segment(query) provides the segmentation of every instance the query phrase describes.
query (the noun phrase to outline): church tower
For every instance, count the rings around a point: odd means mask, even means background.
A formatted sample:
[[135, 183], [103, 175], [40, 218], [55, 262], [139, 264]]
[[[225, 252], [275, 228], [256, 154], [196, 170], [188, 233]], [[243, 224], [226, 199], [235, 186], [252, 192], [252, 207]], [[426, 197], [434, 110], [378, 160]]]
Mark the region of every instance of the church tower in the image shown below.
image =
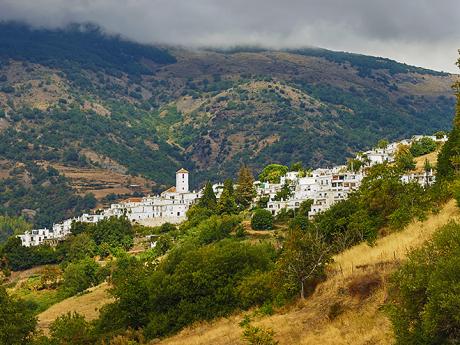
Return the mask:
[[189, 172], [183, 168], [182, 168], [176, 172], [176, 192], [181, 193], [188, 193], [189, 191], [189, 182], [188, 180]]

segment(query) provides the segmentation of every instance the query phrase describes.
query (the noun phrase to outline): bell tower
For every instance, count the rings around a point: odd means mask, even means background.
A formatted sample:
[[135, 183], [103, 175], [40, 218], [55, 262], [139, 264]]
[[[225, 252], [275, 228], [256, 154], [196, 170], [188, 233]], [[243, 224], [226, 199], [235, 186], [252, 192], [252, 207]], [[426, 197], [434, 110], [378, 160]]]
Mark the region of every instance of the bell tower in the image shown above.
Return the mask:
[[189, 183], [188, 176], [189, 178], [189, 173], [186, 169], [182, 168], [176, 172], [176, 192], [181, 193], [188, 193], [189, 191]]

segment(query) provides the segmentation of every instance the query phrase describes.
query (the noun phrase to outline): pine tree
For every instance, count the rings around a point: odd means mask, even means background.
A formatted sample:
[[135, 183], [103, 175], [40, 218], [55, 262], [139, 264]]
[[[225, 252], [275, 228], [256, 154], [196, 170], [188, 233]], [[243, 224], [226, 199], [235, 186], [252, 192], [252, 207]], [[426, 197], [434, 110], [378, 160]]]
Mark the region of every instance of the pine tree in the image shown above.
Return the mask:
[[233, 180], [231, 178], [227, 178], [224, 182], [224, 190], [226, 189], [228, 190], [230, 195], [234, 197], [234, 193], [235, 193], [234, 189]]
[[217, 202], [215, 194], [213, 190], [211, 182], [207, 182], [204, 189], [203, 194], [203, 195], [199, 200], [198, 205], [199, 207], [208, 209], [214, 211], [216, 208]]
[[252, 201], [256, 194], [253, 184], [254, 182], [254, 178], [250, 169], [246, 166], [243, 166], [240, 168], [238, 180], [238, 185], [236, 189], [236, 194], [235, 196], [237, 204], [245, 208], [249, 207]]
[[[455, 115], [453, 123], [453, 128], [449, 135], [448, 141], [444, 144], [438, 157], [437, 172], [437, 181], [450, 180], [457, 176], [460, 171], [460, 82], [456, 82], [453, 87], [457, 98], [457, 102]], [[456, 63], [460, 68], [460, 58]]]
[[234, 195], [233, 181], [230, 179], [226, 179], [224, 183], [224, 187], [221, 195], [218, 201], [217, 206], [217, 214], [232, 214], [237, 213], [237, 206]]

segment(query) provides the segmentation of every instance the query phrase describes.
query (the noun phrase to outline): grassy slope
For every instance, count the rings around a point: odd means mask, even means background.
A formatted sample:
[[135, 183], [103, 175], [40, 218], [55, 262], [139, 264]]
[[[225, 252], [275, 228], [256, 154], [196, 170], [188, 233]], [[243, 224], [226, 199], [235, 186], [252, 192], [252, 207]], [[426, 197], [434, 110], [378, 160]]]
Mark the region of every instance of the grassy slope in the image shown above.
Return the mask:
[[[280, 344], [390, 344], [393, 340], [391, 325], [380, 309], [385, 302], [387, 285], [384, 280], [397, 266], [399, 261], [404, 259], [408, 251], [419, 246], [432, 236], [435, 230], [460, 214], [453, 200], [444, 206], [439, 214], [430, 216], [425, 222], [413, 222], [405, 230], [390, 235], [377, 241], [373, 248], [365, 244], [358, 245], [335, 257], [335, 264], [331, 267], [328, 279], [318, 287], [310, 298], [272, 316], [259, 319], [253, 324], [272, 328], [276, 333], [276, 337]], [[201, 344], [227, 345], [234, 344], [242, 344], [241, 329], [238, 325], [244, 314], [238, 314], [228, 318], [224, 318], [212, 323], [198, 324], [184, 330], [177, 335], [165, 340], [161, 344], [169, 345], [184, 344], [196, 345]], [[382, 284], [367, 298], [360, 296], [352, 296], [349, 291], [350, 284], [371, 279], [376, 276], [382, 278]], [[343, 310], [342, 314], [332, 320], [327, 317], [333, 304], [340, 304]]]
[[58, 317], [69, 312], [77, 312], [83, 315], [88, 321], [96, 319], [99, 315], [99, 309], [106, 304], [113, 302], [107, 291], [109, 287], [107, 283], [103, 283], [90, 289], [84, 294], [71, 297], [54, 305], [42, 313], [38, 315], [39, 322], [38, 327], [46, 332], [50, 324]]

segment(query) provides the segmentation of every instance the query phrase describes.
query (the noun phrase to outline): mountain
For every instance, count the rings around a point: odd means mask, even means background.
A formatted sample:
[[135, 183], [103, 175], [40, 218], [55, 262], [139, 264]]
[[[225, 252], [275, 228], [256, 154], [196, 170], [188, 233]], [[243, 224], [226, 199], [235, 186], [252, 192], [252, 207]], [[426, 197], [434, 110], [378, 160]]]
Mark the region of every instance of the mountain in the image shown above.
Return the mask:
[[[182, 166], [191, 170], [195, 187], [207, 179], [219, 180], [226, 176], [233, 176], [241, 164], [248, 164], [256, 172], [268, 163], [289, 164], [298, 161], [313, 167], [341, 163], [354, 152], [369, 148], [380, 138], [396, 139], [450, 128], [454, 99], [450, 88], [454, 75], [406, 65], [388, 59], [320, 49], [283, 50], [279, 51], [251, 48], [188, 50], [184, 48], [143, 45], [105, 34], [97, 27], [90, 25], [74, 25], [62, 30], [34, 30], [18, 23], [2, 23], [0, 27], [0, 175], [0, 209], [1, 213], [33, 215], [48, 210], [40, 225], [48, 224], [58, 202], [60, 218], [94, 205], [91, 199], [83, 195], [89, 190], [105, 190], [97, 196], [99, 203], [118, 198], [115, 194], [140, 194], [160, 190], [173, 183], [174, 171]], [[117, 174], [121, 188], [113, 189], [113, 181], [90, 180], [96, 171]], [[67, 196], [53, 200], [56, 172]], [[77, 171], [87, 172], [86, 189], [78, 189], [82, 179]], [[63, 206], [62, 198], [73, 201]]]

